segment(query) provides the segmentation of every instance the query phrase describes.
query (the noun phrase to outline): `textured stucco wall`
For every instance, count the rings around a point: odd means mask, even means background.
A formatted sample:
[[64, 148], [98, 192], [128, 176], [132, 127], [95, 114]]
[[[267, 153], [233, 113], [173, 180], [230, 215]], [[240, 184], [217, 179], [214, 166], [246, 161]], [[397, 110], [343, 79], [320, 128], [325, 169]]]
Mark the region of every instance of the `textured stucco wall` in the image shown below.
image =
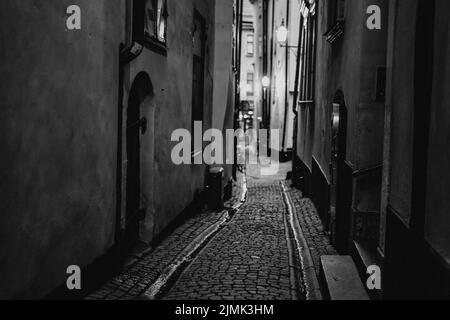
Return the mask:
[[[384, 115], [384, 103], [376, 101], [376, 83], [377, 67], [386, 66], [386, 59], [388, 4], [386, 0], [371, 1], [347, 0], [345, 10], [345, 28], [344, 35], [333, 44], [329, 44], [323, 36], [329, 28], [328, 7], [328, 2], [318, 2], [318, 9], [319, 18], [318, 25], [316, 84], [316, 98], [314, 110], [304, 109], [299, 112], [299, 152], [305, 164], [310, 166], [311, 148], [311, 140], [313, 139], [312, 157], [317, 161], [330, 183], [329, 165], [331, 161], [331, 125], [332, 105], [335, 94], [340, 89], [343, 93], [348, 113], [347, 124], [347, 141], [346, 160], [352, 164], [354, 170], [362, 170], [381, 165], [383, 157]], [[353, 207], [357, 210], [363, 212], [379, 211], [381, 191], [381, 181], [377, 176], [369, 183], [354, 182]], [[366, 22], [369, 17], [366, 12], [369, 5], [378, 5], [381, 9], [382, 30], [369, 30], [366, 26]], [[314, 136], [310, 135], [313, 126]]]
[[3, 79], [0, 89], [0, 137], [2, 152], [0, 159], [0, 210], [1, 214], [0, 235], [2, 242], [0, 253], [0, 298], [35, 298], [43, 296], [66, 279], [66, 268], [73, 263], [84, 268], [113, 245], [114, 234], [118, 65], [118, 47], [122, 37], [124, 11], [122, 2], [102, 0], [76, 0], [82, 11], [82, 31], [66, 31], [66, 9], [74, 1], [32, 0], [15, 1], [5, 0], [0, 3], [0, 69]]
[[[354, 158], [353, 163], [356, 170], [362, 170], [381, 165], [383, 161], [383, 149], [385, 105], [384, 101], [376, 101], [376, 95], [377, 67], [386, 66], [387, 38], [389, 11], [388, 0], [382, 0], [374, 1], [373, 0], [362, 1], [362, 7], [360, 13], [364, 17], [362, 30], [360, 83], [361, 83], [359, 104], [356, 109], [356, 120], [355, 131], [350, 138], [354, 140]], [[381, 170], [380, 173], [369, 175], [363, 178], [363, 181], [356, 179], [355, 186], [354, 206], [358, 212], [379, 212], [380, 208], [381, 194]], [[364, 13], [370, 5], [376, 5], [380, 7], [381, 11], [381, 30], [370, 30], [365, 26], [368, 15]]]
[[[354, 162], [357, 169], [369, 168], [382, 164], [384, 127], [384, 111], [385, 103], [382, 101], [376, 101], [376, 85], [377, 67], [386, 66], [387, 38], [389, 10], [388, 0], [368, 0], [360, 2], [363, 3], [359, 13], [364, 17], [362, 24], [362, 46], [360, 79], [361, 85], [360, 100], [357, 110], [357, 126], [355, 134], [356, 146]], [[366, 20], [368, 16], [365, 12], [370, 5], [376, 5], [380, 7], [381, 11], [381, 30], [369, 30], [366, 26]]]
[[331, 152], [331, 126], [332, 104], [335, 93], [339, 90], [343, 91], [348, 112], [347, 147], [347, 160], [353, 163], [357, 159], [355, 137], [357, 120], [356, 109], [360, 102], [360, 95], [361, 81], [360, 77], [362, 60], [361, 56], [362, 44], [362, 29], [365, 25], [365, 9], [363, 3], [358, 0], [347, 0], [345, 15], [346, 19], [345, 32], [343, 37], [331, 46], [324, 37], [320, 37], [328, 30], [328, 15], [327, 2], [318, 2], [319, 21], [318, 26], [316, 85], [315, 124], [313, 155], [327, 175], [327, 179], [330, 179], [328, 167], [330, 162]]
[[230, 78], [233, 74], [232, 65], [232, 56], [230, 53], [230, 49], [233, 45], [233, 36], [232, 32], [233, 28], [233, 1], [229, 1], [217, 0], [215, 7], [215, 33], [214, 37], [215, 41], [214, 46], [214, 89], [213, 112], [213, 118], [212, 127], [221, 130], [225, 128], [224, 122], [229, 105], [231, 101], [229, 101], [229, 93], [234, 91], [233, 83], [230, 83]]
[[[233, 1], [221, 0], [216, 0], [214, 12], [215, 17], [214, 51], [214, 83], [212, 109], [213, 107], [212, 117], [212, 128], [222, 130], [225, 136], [225, 130], [233, 128], [234, 120], [234, 98], [235, 86], [232, 56], [230, 48], [233, 48]], [[224, 179], [225, 184], [231, 179], [232, 173], [232, 166], [224, 166], [225, 170]], [[224, 147], [224, 159], [226, 156], [226, 147]]]
[[426, 224], [425, 226], [426, 238], [433, 248], [450, 264], [450, 204], [448, 200], [448, 191], [450, 187], [450, 114], [450, 92], [448, 89], [450, 85], [450, 23], [448, 17], [448, 12], [450, 12], [450, 2], [445, 0], [436, 0], [435, 47], [433, 93], [431, 112], [427, 192]]
[[[154, 128], [141, 137], [141, 143], [142, 161], [153, 168], [143, 168], [141, 179], [142, 193], [141, 197], [147, 199], [142, 205], [147, 208], [147, 217], [141, 232], [141, 239], [149, 242], [174, 220], [193, 200], [196, 192], [204, 188], [204, 174], [206, 169], [205, 165], [184, 165], [176, 166], [171, 159], [172, 148], [176, 143], [171, 142], [171, 135], [174, 130], [182, 128], [191, 130], [192, 98], [192, 72], [193, 68], [192, 31], [194, 19], [194, 8], [198, 11], [206, 21], [205, 77], [204, 114], [204, 126], [205, 130], [212, 127], [213, 110], [212, 105], [213, 98], [215, 19], [214, 2], [205, 0], [189, 1], [168, 1], [168, 12], [167, 57], [157, 53], [145, 47], [143, 53], [126, 68], [124, 114], [127, 107], [127, 97], [134, 79], [139, 72], [144, 72], [148, 74], [152, 82], [154, 90], [154, 98], [150, 104], [141, 108], [142, 116], [153, 117]], [[147, 149], [154, 145], [153, 153]], [[126, 156], [122, 159], [126, 168]], [[143, 181], [154, 181], [145, 185]], [[124, 215], [125, 203], [122, 209]], [[146, 148], [143, 143], [148, 143]]]
[[[392, 66], [392, 80], [388, 84], [391, 93], [387, 100], [392, 103], [390, 131], [391, 130], [389, 151], [386, 156], [390, 167], [390, 172], [388, 184], [389, 188], [385, 190], [388, 203], [405, 223], [409, 224], [412, 208], [411, 203], [413, 160], [414, 126], [414, 86], [415, 42], [417, 7], [417, 1], [404, 1], [398, 0], [395, 7], [395, 25], [391, 26], [393, 35], [391, 43], [393, 54], [389, 62]], [[437, 0], [435, 10], [434, 61], [434, 69], [432, 93], [429, 146], [428, 150], [427, 185], [426, 204], [425, 223], [425, 239], [430, 245], [445, 261], [450, 262], [450, 241], [449, 234], [450, 224], [448, 196], [449, 182], [448, 175], [450, 159], [448, 146], [450, 142], [449, 129], [449, 109], [450, 95], [448, 89], [450, 81], [450, 26], [448, 18], [450, 3], [444, 0]]]
[[394, 50], [393, 61], [392, 99], [388, 97], [392, 102], [391, 131], [391, 145], [390, 204], [399, 214], [405, 223], [409, 223], [411, 208], [411, 193], [413, 158], [414, 114], [414, 71], [415, 33], [417, 2], [416, 0], [412, 0], [408, 2], [404, 1], [397, 1], [397, 7]]

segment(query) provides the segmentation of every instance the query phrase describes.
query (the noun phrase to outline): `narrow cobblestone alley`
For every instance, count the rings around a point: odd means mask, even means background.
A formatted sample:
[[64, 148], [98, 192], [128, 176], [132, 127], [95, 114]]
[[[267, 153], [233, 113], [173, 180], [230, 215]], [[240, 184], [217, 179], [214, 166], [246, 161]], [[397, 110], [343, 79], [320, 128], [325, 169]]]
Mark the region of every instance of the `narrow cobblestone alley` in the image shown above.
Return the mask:
[[290, 276], [289, 254], [284, 222], [285, 206], [283, 202], [282, 190], [276, 179], [265, 180], [261, 181], [249, 176], [248, 183], [248, 199], [241, 209], [183, 273], [177, 283], [164, 298], [171, 300], [180, 299], [201, 299], [250, 300], [254, 299], [263, 300], [275, 300], [304, 299], [303, 290], [296, 290], [296, 283], [292, 283]]
[[[116, 299], [217, 300], [303, 300], [307, 298], [307, 292], [301, 260], [288, 224], [287, 209], [283, 193], [295, 204], [294, 210], [305, 232], [304, 236], [308, 244], [316, 272], [318, 275], [320, 254], [335, 254], [334, 250], [329, 243], [313, 205], [308, 199], [302, 199], [301, 194], [298, 190], [290, 189], [284, 181], [290, 164], [281, 164], [278, 175], [266, 177], [260, 175], [258, 166], [249, 166], [246, 177], [247, 196], [241, 207], [224, 220], [225, 212], [217, 213], [206, 210], [184, 222], [167, 237], [160, 245], [143, 253], [140, 257], [136, 256], [136, 260], [126, 272], [115, 278], [98, 291], [89, 296], [88, 299]], [[245, 190], [241, 187], [243, 180], [242, 175], [235, 189], [233, 198], [226, 204], [226, 208], [230, 208], [237, 203]], [[220, 221], [226, 221], [207, 239], [202, 239], [202, 234]], [[186, 248], [197, 241], [204, 242], [186, 257]], [[165, 275], [176, 264], [174, 272]], [[181, 259], [183, 263], [173, 264]]]
[[174, 319], [254, 316], [258, 319], [287, 319], [303, 315], [308, 301], [389, 300], [450, 300], [450, 147], [450, 0], [125, 0], [29, 1], [1, 0], [0, 9], [0, 69], [3, 79], [0, 89], [0, 215], [0, 300], [136, 301], [154, 314], [164, 313]]

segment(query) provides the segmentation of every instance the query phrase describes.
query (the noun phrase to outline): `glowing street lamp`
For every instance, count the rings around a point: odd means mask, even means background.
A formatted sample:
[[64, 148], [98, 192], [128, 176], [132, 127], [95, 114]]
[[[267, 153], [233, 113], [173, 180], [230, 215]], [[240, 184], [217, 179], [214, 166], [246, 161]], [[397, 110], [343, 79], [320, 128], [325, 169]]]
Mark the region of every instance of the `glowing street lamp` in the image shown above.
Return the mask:
[[267, 89], [270, 85], [270, 78], [268, 76], [264, 76], [261, 80], [261, 85], [262, 83], [263, 88]]
[[285, 25], [284, 19], [283, 19], [280, 27], [278, 28], [277, 33], [277, 41], [280, 45], [281, 47], [288, 48], [298, 48], [298, 46], [291, 46], [287, 45], [288, 39], [288, 30]]
[[284, 44], [287, 42], [288, 34], [288, 30], [285, 25], [284, 19], [283, 18], [281, 26], [278, 28], [277, 33], [277, 40], [280, 44]]

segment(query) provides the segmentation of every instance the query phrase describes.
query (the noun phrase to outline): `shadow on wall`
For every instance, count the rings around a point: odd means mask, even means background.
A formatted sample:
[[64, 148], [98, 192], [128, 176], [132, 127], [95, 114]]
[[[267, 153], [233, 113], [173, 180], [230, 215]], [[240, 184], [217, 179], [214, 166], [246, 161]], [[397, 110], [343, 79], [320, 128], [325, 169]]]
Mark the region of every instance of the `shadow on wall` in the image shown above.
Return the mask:
[[123, 183], [118, 187], [125, 191], [124, 206], [122, 211], [125, 215], [121, 215], [123, 235], [121, 240], [123, 253], [127, 254], [139, 240], [150, 243], [153, 237], [153, 177], [154, 155], [154, 91], [151, 79], [146, 72], [140, 72], [134, 80], [130, 91], [125, 123], [126, 127], [126, 132], [123, 138], [126, 144], [126, 150], [122, 157], [125, 157], [123, 175]]

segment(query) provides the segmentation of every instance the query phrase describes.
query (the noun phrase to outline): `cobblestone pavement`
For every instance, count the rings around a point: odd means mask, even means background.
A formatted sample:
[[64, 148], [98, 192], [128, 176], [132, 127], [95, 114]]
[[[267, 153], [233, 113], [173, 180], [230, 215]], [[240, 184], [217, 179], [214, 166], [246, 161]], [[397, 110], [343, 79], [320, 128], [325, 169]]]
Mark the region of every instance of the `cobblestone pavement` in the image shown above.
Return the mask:
[[[150, 248], [135, 258], [136, 262], [131, 264], [124, 272], [107, 283], [101, 288], [87, 297], [88, 300], [129, 300], [138, 299], [145, 290], [150, 285], [158, 278], [161, 273], [183, 250], [186, 246], [205, 230], [222, 218], [222, 212], [214, 212], [204, 209], [202, 212], [188, 219], [177, 228], [155, 248]], [[240, 176], [237, 183], [233, 186], [233, 197], [224, 205], [230, 207], [240, 199], [241, 193], [241, 184], [242, 176]]]
[[[284, 219], [286, 212], [280, 181], [285, 180], [287, 171], [291, 168], [289, 164], [282, 164], [278, 176], [265, 177], [260, 175], [258, 168], [250, 166], [247, 173], [248, 187], [248, 195], [247, 200], [240, 209], [207, 244], [186, 267], [163, 293], [162, 298], [168, 300], [194, 300], [198, 299], [227, 300], [278, 300], [305, 299], [304, 287], [301, 282], [292, 280], [292, 263], [289, 259], [288, 244]], [[114, 278], [99, 290], [90, 295], [87, 299], [127, 300], [139, 298], [151, 284], [155, 282], [163, 271], [186, 247], [189, 243], [222, 218], [223, 213], [204, 211], [188, 219], [156, 247], [148, 250], [139, 256], [136, 261], [122, 274]], [[321, 254], [336, 254], [329, 242], [313, 204], [309, 199], [303, 199], [300, 191], [287, 187], [287, 192], [294, 206], [314, 261], [318, 273]], [[240, 197], [241, 190], [235, 186], [233, 197], [226, 205], [231, 207]], [[297, 279], [302, 277], [298, 269]]]
[[[248, 186], [248, 199], [241, 209], [214, 239], [210, 242], [193, 262], [183, 273], [175, 285], [164, 298], [170, 300], [184, 299], [193, 300], [199, 299], [252, 300], [289, 300], [293, 298], [291, 291], [294, 289], [290, 279], [289, 257], [284, 224], [285, 206], [280, 185], [277, 179], [255, 179], [249, 173]], [[299, 298], [304, 300], [304, 295], [300, 294]]]
[[[309, 199], [302, 196], [302, 192], [296, 189], [287, 187], [287, 192], [293, 204], [293, 208], [298, 218], [304, 236], [308, 245], [312, 259], [313, 259], [317, 277], [319, 277], [320, 267], [320, 257], [323, 255], [337, 255], [338, 253], [331, 244], [313, 202]], [[285, 185], [287, 186], [290, 184], [286, 183]]]

